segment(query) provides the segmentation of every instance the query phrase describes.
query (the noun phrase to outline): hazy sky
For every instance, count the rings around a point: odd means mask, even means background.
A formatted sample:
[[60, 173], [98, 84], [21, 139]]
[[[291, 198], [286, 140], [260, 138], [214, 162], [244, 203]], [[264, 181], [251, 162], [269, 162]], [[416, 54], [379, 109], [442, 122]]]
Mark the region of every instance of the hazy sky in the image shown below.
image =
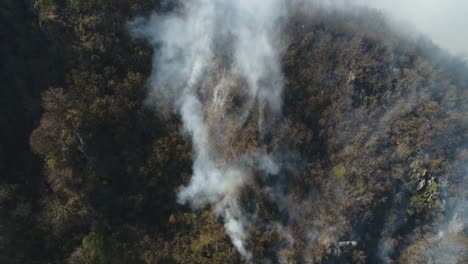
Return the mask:
[[385, 13], [400, 22], [405, 22], [413, 25], [415, 29], [428, 36], [438, 45], [456, 54], [462, 54], [468, 57], [468, 0], [357, 0], [352, 2], [363, 4], [380, 9]]

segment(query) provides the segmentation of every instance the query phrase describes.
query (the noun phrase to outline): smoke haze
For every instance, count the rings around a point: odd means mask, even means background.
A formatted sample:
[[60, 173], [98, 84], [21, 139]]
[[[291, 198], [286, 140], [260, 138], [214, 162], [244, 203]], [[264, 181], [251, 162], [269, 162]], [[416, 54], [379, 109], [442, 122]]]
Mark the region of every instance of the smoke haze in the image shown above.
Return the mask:
[[468, 1], [460, 0], [414, 0], [410, 1], [400, 0], [357, 0], [352, 3], [379, 9], [391, 19], [395, 21], [399, 28], [405, 30], [406, 26], [414, 27], [415, 31], [425, 35], [438, 45], [456, 54], [468, 55], [468, 16], [465, 15], [468, 11]]
[[[137, 19], [132, 24], [132, 31], [135, 36], [149, 40], [155, 49], [149, 101], [171, 108], [182, 117], [184, 133], [190, 136], [194, 150], [192, 179], [178, 194], [179, 203], [192, 205], [195, 209], [210, 206], [215, 214], [223, 219], [226, 231], [238, 251], [247, 259], [252, 257], [247, 248], [248, 232], [252, 216], [245, 213], [240, 203], [240, 191], [252, 181], [250, 159], [254, 161], [257, 170], [273, 175], [281, 173], [281, 168], [274, 160], [275, 153], [269, 153], [262, 147], [226, 158], [229, 148], [229, 131], [226, 124], [233, 121], [238, 129], [250, 118], [256, 118], [260, 137], [270, 129], [271, 119], [267, 115], [280, 116], [282, 107], [283, 75], [280, 60], [285, 48], [280, 38], [282, 24], [288, 17], [288, 5], [295, 5], [281, 0], [244, 0], [234, 1], [212, 0], [192, 0], [183, 2], [180, 12], [166, 15], [154, 15], [148, 19]], [[379, 9], [399, 23], [408, 23], [414, 25], [415, 29], [427, 35], [437, 44], [455, 53], [468, 53], [468, 37], [464, 32], [468, 19], [463, 17], [468, 8], [468, 4], [461, 1], [363, 1], [352, 3]], [[324, 4], [329, 7], [346, 9], [350, 1], [309, 1], [315, 3]], [[232, 95], [240, 91], [241, 95], [240, 111], [229, 111], [227, 105], [232, 104]], [[274, 185], [271, 189], [277, 203], [292, 204]], [[397, 208], [394, 221], [387, 223], [389, 236], [393, 236], [395, 226], [404, 210]], [[336, 244], [335, 232], [340, 233], [330, 227], [328, 240]], [[307, 229], [312, 244], [317, 240], [315, 234]], [[382, 250], [384, 255], [391, 254], [392, 248]], [[300, 205], [284, 209], [299, 211]], [[293, 244], [292, 238], [286, 234], [289, 246]], [[281, 225], [280, 230], [288, 230]], [[410, 105], [414, 99], [408, 99]], [[464, 200], [460, 200], [464, 209]], [[319, 224], [326, 225], [326, 220]]]

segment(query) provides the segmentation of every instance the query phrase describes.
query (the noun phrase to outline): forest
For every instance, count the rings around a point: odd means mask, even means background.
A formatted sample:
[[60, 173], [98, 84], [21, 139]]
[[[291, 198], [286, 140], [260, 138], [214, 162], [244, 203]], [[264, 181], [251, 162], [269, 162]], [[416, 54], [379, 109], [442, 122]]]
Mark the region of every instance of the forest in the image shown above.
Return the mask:
[[[411, 39], [395, 31], [378, 11], [366, 9], [347, 12], [320, 8], [289, 7], [278, 36], [283, 49], [278, 58], [278, 68], [267, 68], [267, 76], [282, 74], [281, 80], [261, 80], [257, 100], [250, 101], [250, 82], [234, 66], [237, 54], [226, 40], [217, 45], [207, 67], [208, 76], [191, 91], [199, 99], [204, 134], [211, 141], [207, 149], [183, 111], [174, 110], [180, 103], [163, 99], [166, 90], [152, 87], [178, 85], [174, 75], [161, 76], [166, 70], [158, 60], [167, 48], [146, 33], [155, 16], [184, 15], [184, 1], [146, 0], [2, 0], [0, 7], [1, 100], [0, 113], [0, 263], [96, 264], [133, 263], [137, 264], [176, 263], [468, 263], [467, 192], [468, 154], [468, 65], [464, 59], [450, 55], [427, 39]], [[200, 168], [205, 169], [212, 163], [221, 173], [214, 192], [192, 193]], [[281, 109], [277, 110], [269, 94], [264, 95], [261, 87], [276, 87], [276, 82], [282, 82]], [[231, 231], [230, 219], [242, 223], [242, 232]], [[226, 89], [220, 92], [215, 84], [223, 84]], [[222, 32], [212, 38], [226, 39]]]

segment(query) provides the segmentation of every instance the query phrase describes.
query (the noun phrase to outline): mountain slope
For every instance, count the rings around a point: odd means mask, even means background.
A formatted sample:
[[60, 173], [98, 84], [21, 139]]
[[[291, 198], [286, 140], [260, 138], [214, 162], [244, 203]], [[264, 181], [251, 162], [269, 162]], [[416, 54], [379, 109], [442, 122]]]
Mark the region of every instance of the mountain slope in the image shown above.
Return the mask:
[[[187, 121], [165, 101], [154, 95], [153, 78], [165, 45], [132, 38], [128, 22], [155, 9], [159, 15], [183, 14], [179, 5], [158, 1], [83, 1], [37, 0], [32, 4], [39, 20], [30, 19], [35, 31], [17, 43], [41, 40], [40, 52], [30, 45], [17, 54], [41, 54], [28, 65], [14, 65], [22, 60], [15, 55], [16, 41], [3, 45], [0, 50], [12, 61], [19, 80], [30, 80], [27, 85], [16, 83], [6, 90], [8, 100], [1, 108], [16, 115], [3, 114], [0, 120], [11, 127], [2, 140], [4, 156], [0, 186], [1, 226], [0, 259], [10, 263], [367, 263], [397, 262], [406, 263], [446, 262], [466, 263], [466, 205], [468, 67], [462, 60], [449, 56], [426, 40], [411, 40], [395, 31], [373, 10], [292, 9], [278, 32], [284, 48], [279, 59], [283, 85], [280, 111], [249, 101], [249, 83], [234, 71], [232, 46], [221, 42], [209, 63], [211, 73], [202, 84], [194, 87], [210, 143], [210, 154], [222, 170], [232, 165], [244, 172], [242, 176], [223, 174], [219, 184], [229, 193], [215, 194], [221, 197], [234, 196], [237, 203], [231, 204], [246, 222], [245, 250], [252, 254], [249, 260], [239, 253], [224, 215], [217, 213], [216, 202], [194, 208], [179, 203], [182, 192], [190, 185], [197, 155], [196, 137], [190, 138], [185, 130]], [[29, 136], [31, 149], [42, 159], [42, 169], [26, 145]], [[37, 121], [39, 96], [42, 90], [42, 117]], [[20, 17], [29, 7], [25, 4], [13, 12]], [[35, 111], [27, 111], [17, 103], [23, 101]], [[11, 35], [17, 37], [28, 30], [12, 30]], [[12, 76], [6, 68], [1, 70], [5, 78]], [[192, 197], [211, 200], [211, 195]], [[227, 89], [215, 89], [220, 82]], [[27, 172], [12, 176], [22, 168]], [[260, 85], [272, 85], [270, 79]]]

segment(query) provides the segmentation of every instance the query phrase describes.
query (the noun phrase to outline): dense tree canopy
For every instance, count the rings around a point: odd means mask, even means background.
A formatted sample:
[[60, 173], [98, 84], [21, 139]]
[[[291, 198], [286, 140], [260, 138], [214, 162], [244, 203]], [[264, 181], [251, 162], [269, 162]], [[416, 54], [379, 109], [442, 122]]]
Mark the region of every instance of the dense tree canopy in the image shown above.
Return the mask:
[[[192, 156], [191, 141], [180, 133], [180, 118], [171, 111], [163, 112], [145, 103], [147, 82], [151, 69], [152, 50], [144, 43], [130, 37], [127, 23], [139, 15], [147, 15], [154, 11], [162, 13], [178, 7], [166, 1], [136, 0], [39, 0], [27, 1], [7, 0], [0, 8], [0, 35], [9, 41], [0, 43], [3, 62], [0, 71], [2, 82], [0, 112], [0, 263], [245, 263], [225, 233], [222, 222], [207, 207], [197, 211], [177, 203], [177, 192], [191, 177]], [[253, 185], [243, 191], [243, 203], [247, 211], [258, 216], [251, 228], [249, 246], [255, 263], [275, 263], [280, 259], [293, 263], [375, 263], [384, 257], [403, 263], [416, 263], [429, 259], [424, 250], [433, 246], [430, 238], [438, 233], [438, 221], [450, 217], [451, 199], [457, 195], [465, 195], [463, 178], [468, 157], [467, 145], [468, 69], [465, 62], [447, 55], [425, 41], [411, 41], [397, 35], [372, 11], [338, 16], [329, 12], [303, 13], [298, 11], [285, 28], [284, 38], [288, 44], [282, 62], [285, 79], [283, 116], [267, 142], [268, 149], [287, 150], [290, 167], [283, 172], [281, 193], [291, 204], [287, 214], [262, 187], [264, 178], [258, 177]], [[260, 140], [256, 121], [247, 121], [241, 133], [227, 125], [231, 147], [224, 155], [227, 160], [243, 150], [256, 147]], [[263, 224], [272, 220], [287, 224], [294, 244], [283, 249], [279, 245], [287, 242], [281, 230], [272, 230]], [[357, 240], [358, 246], [348, 249], [337, 246], [335, 241]], [[465, 248], [468, 244], [466, 235], [455, 238]], [[232, 104], [225, 107], [237, 108], [234, 94]], [[317, 230], [316, 234], [304, 234], [304, 230]], [[442, 242], [434, 246], [443, 248]]]

